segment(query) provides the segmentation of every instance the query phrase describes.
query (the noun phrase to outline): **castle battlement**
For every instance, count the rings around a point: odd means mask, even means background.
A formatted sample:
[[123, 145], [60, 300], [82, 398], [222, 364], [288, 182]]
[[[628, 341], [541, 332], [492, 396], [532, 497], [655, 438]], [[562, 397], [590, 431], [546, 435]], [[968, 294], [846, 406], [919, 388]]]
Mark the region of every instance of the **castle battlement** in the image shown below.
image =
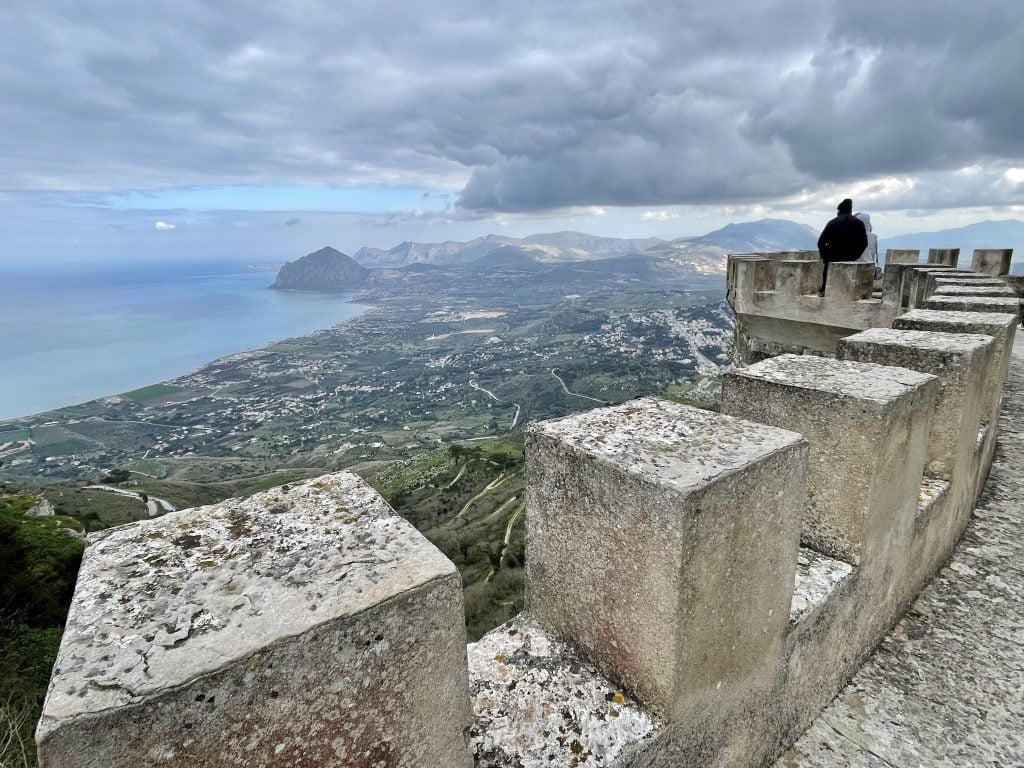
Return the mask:
[[[532, 425], [527, 430], [527, 611], [466, 648], [460, 582], [455, 567], [356, 476], [344, 472], [111, 530], [88, 546], [38, 734], [43, 768], [408, 766], [412, 768], [574, 766], [767, 766], [813, 722], [944, 563], [966, 527], [993, 460], [1004, 381], [1011, 366], [1019, 298], [937, 292], [950, 287], [996, 288], [985, 274], [958, 272], [949, 264], [889, 264], [883, 297], [865, 297], [864, 265], [834, 264], [825, 298], [802, 294], [820, 265], [804, 254], [792, 259], [756, 254], [730, 258], [730, 300], [750, 317], [792, 331], [813, 321], [810, 299], [818, 299], [819, 318], [853, 317], [814, 338], [835, 336], [830, 356], [782, 353], [725, 374], [721, 414], [650, 397]], [[957, 302], [955, 309], [910, 308], [920, 285], [923, 302]], [[818, 351], [813, 345], [752, 337], [753, 341]]]
[[[746, 364], [787, 352], [835, 355], [838, 341], [854, 332], [875, 328], [888, 328], [905, 310], [925, 306], [925, 300], [983, 296], [1012, 300], [1024, 294], [1024, 283], [1008, 276], [1012, 249], [975, 249], [970, 271], [957, 269], [959, 249], [930, 249], [927, 264], [920, 264], [917, 250], [889, 250], [880, 287], [875, 283], [873, 265], [856, 262], [837, 262], [829, 265], [829, 279], [823, 296], [817, 295], [822, 279], [823, 266], [816, 251], [740, 254], [730, 255], [727, 270], [727, 298], [736, 315], [737, 327], [733, 359], [738, 364]], [[935, 309], [955, 309], [952, 303]]]

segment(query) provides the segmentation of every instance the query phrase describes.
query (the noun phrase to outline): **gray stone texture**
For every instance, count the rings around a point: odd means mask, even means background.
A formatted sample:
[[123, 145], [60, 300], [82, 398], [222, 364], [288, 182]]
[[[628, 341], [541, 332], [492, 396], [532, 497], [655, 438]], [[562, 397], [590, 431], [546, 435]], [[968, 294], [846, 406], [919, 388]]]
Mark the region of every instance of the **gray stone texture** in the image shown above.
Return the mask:
[[465, 730], [470, 720], [461, 580], [454, 566], [353, 473], [340, 473], [119, 528], [88, 547], [37, 735], [43, 768], [195, 767], [320, 768], [325, 765], [470, 766]]
[[474, 723], [471, 729], [471, 741], [476, 758], [476, 768], [548, 768], [552, 766], [586, 766], [593, 768], [617, 765], [660, 731], [662, 725], [564, 642], [558, 640], [523, 615], [495, 629], [468, 647]]
[[825, 297], [817, 296], [821, 280], [822, 263], [817, 258], [811, 259], [799, 253], [729, 255], [727, 274], [727, 298], [735, 313], [737, 322], [733, 357], [736, 363], [745, 364], [788, 352], [833, 355], [839, 339], [863, 329], [874, 327], [888, 327], [900, 310], [901, 304], [897, 296], [903, 291], [902, 274], [895, 278], [886, 277], [881, 298], [873, 298], [873, 265], [836, 262], [832, 265]]
[[1024, 346], [1018, 339], [1003, 402], [999, 446], [991, 473], [969, 528], [937, 578], [924, 591], [875, 653], [798, 742], [777, 761], [776, 768], [894, 768], [946, 768], [991, 768], [1024, 765], [1024, 568], [1024, 506], [1019, 502], [1024, 495]]
[[908, 283], [909, 302], [906, 306], [912, 308], [920, 306], [927, 298], [931, 280], [936, 273], [953, 274], [957, 271], [953, 267], [930, 264], [913, 267], [906, 276], [905, 279]]
[[831, 558], [812, 549], [801, 547], [797, 563], [797, 572], [789, 619], [791, 625], [798, 623], [825, 602], [842, 581], [851, 575], [853, 568], [850, 564]]
[[948, 296], [931, 296], [923, 304], [921, 308], [944, 311], [991, 312], [1003, 312], [1019, 316], [1021, 300], [1015, 297], [965, 296], [960, 297]]
[[793, 591], [808, 444], [794, 433], [650, 398], [531, 426], [527, 433], [527, 529], [528, 611], [542, 626], [579, 647], [608, 677], [660, 716], [679, 721], [697, 714], [712, 721], [756, 698], [767, 697], [779, 664], [780, 641], [787, 623]]
[[920, 259], [920, 251], [916, 249], [887, 249], [885, 256], [885, 264], [917, 264]]
[[951, 273], [948, 272], [944, 274], [941, 273], [933, 276], [932, 281], [936, 286], [951, 285], [986, 286], [1005, 287], [1007, 283], [1003, 280], [998, 278], [992, 278], [985, 275], [959, 272]]
[[944, 284], [938, 284], [931, 296], [941, 296], [945, 295], [956, 296], [1003, 296], [1012, 297], [1016, 295], [1009, 287], [983, 284], [977, 284], [981, 281], [956, 285]]
[[828, 279], [825, 291], [825, 299], [836, 302], [850, 302], [870, 299], [874, 280], [874, 264], [857, 262], [834, 262], [828, 266]]
[[992, 336], [995, 341], [992, 363], [984, 373], [984, 403], [982, 407], [983, 419], [993, 425], [997, 419], [1003, 383], [1008, 372], [1017, 326], [1016, 318], [1011, 315], [996, 313], [925, 310], [912, 310], [894, 320], [893, 329], [979, 334]]
[[932, 417], [925, 474], [951, 484], [940, 502], [933, 504], [928, 515], [917, 520], [906, 561], [910, 568], [905, 577], [914, 595], [944, 560], [966, 526], [977, 493], [979, 479], [976, 474], [979, 461], [978, 431], [982, 424], [985, 377], [991, 366], [995, 343], [991, 336], [984, 335], [905, 330], [878, 331], [874, 330], [846, 339], [840, 349], [840, 356], [904, 366], [936, 375], [940, 381], [940, 391]]
[[959, 259], [960, 249], [956, 248], [943, 249], [939, 248], [930, 248], [928, 254], [927, 263], [931, 265], [939, 265], [952, 267], [956, 267]]
[[957, 469], [964, 470], [972, 453], [981, 412], [983, 393], [981, 384], [985, 368], [990, 362], [994, 343], [991, 336], [976, 334], [956, 334], [906, 330], [872, 329], [841, 340], [838, 349], [838, 357], [843, 360], [855, 360], [907, 368], [935, 375], [939, 378], [940, 386], [934, 414], [932, 418], [925, 471], [927, 475], [952, 482]]
[[822, 265], [820, 261], [797, 260], [777, 261], [776, 268], [775, 291], [781, 297], [790, 297], [794, 299], [798, 296], [815, 295], [820, 288], [822, 273]]
[[858, 565], [872, 541], [886, 541], [892, 536], [891, 525], [913, 520], [925, 457], [925, 441], [938, 387], [936, 377], [901, 368], [807, 356], [785, 355], [727, 373], [723, 383], [722, 410], [726, 414], [791, 430], [805, 436], [811, 447], [808, 469], [808, 505], [803, 517], [801, 539], [804, 545], [836, 558]]
[[975, 249], [972, 258], [972, 271], [995, 276], [1005, 275], [1009, 273], [1013, 251], [1012, 247], [1009, 249]]

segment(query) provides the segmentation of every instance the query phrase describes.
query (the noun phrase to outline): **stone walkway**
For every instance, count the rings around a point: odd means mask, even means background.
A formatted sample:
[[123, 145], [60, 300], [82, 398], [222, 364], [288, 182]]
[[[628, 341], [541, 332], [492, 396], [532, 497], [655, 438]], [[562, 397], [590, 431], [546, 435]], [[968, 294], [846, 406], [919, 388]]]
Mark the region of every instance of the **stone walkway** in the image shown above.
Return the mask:
[[1007, 768], [1024, 766], [1024, 331], [1018, 331], [1003, 407], [996, 460], [973, 520], [950, 561], [839, 696], [829, 706], [796, 745], [781, 757], [774, 768], [905, 768], [974, 767]]

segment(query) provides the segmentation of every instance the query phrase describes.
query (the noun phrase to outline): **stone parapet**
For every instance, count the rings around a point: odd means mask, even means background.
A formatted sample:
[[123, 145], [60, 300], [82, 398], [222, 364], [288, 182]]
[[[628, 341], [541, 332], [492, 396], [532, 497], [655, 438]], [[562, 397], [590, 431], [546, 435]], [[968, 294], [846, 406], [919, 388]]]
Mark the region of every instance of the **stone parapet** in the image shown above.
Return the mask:
[[527, 433], [527, 534], [528, 612], [542, 626], [579, 648], [610, 678], [663, 718], [681, 720], [698, 711], [709, 718], [771, 689], [792, 599], [806, 463], [806, 442], [793, 433], [655, 399], [644, 399], [532, 426]]
[[1000, 312], [1020, 316], [1021, 299], [1016, 297], [988, 296], [940, 296], [936, 295], [928, 298], [923, 304], [924, 309], [943, 311], [985, 312]]
[[1013, 253], [1012, 249], [975, 249], [973, 253], [971, 271], [994, 276], [1005, 275], [1009, 273]]
[[468, 648], [474, 722], [470, 734], [477, 768], [546, 768], [550, 766], [596, 766], [624, 764], [642, 746], [651, 742], [664, 726], [569, 645], [553, 636], [527, 617], [522, 615], [490, 632]]
[[[764, 356], [775, 344], [839, 357], [785, 354], [728, 373], [723, 384], [723, 415], [649, 398], [532, 425], [527, 429], [527, 611], [466, 648], [460, 579], [455, 567], [355, 475], [341, 473], [108, 531], [88, 548], [39, 730], [42, 768], [204, 767], [319, 768], [330, 766], [677, 768], [760, 768], [801, 733], [859, 666], [944, 561], [965, 525], [995, 447], [999, 401], [1014, 339], [1018, 297], [938, 295], [938, 288], [985, 288], [991, 278], [942, 265], [887, 264], [881, 298], [863, 299], [868, 265], [835, 263], [828, 296], [810, 295], [822, 268], [814, 252], [731, 257], [729, 293], [752, 352]], [[905, 308], [920, 299], [956, 312]]]
[[809, 501], [802, 520], [802, 543], [813, 550], [859, 565], [867, 550], [888, 540], [895, 519], [912, 520], [919, 494], [929, 422], [938, 387], [936, 377], [901, 368], [807, 356], [785, 355], [727, 373], [723, 383], [722, 404], [723, 413], [801, 433], [811, 445], [808, 473]]
[[917, 249], [887, 249], [885, 255], [885, 264], [918, 264], [920, 259], [920, 251]]
[[966, 281], [959, 284], [943, 283], [933, 277], [936, 283], [936, 288], [929, 296], [977, 296], [1012, 297], [1016, 295], [1014, 291], [1004, 285], [981, 284], [981, 281]]
[[927, 263], [931, 265], [941, 265], [951, 267], [956, 267], [960, 256], [960, 248], [930, 248], [928, 252]]
[[834, 354], [835, 344], [843, 336], [871, 327], [887, 327], [901, 309], [896, 294], [903, 287], [889, 280], [880, 298], [873, 297], [874, 265], [856, 262], [836, 262], [829, 265], [829, 276], [824, 297], [817, 294], [821, 284], [823, 266], [820, 260], [771, 258], [764, 255], [729, 256], [727, 297], [736, 314], [738, 325], [734, 357], [741, 362], [751, 362], [785, 352], [813, 352], [819, 354]]
[[939, 390], [928, 440], [925, 475], [956, 484], [968, 470], [977, 435], [984, 395], [982, 383], [985, 369], [990, 363], [995, 341], [991, 336], [976, 334], [960, 334], [907, 330], [873, 329], [849, 337], [840, 342], [837, 353], [840, 360], [853, 360], [907, 368], [932, 374], [939, 378]]
[[87, 549], [37, 735], [43, 768], [216, 767], [227, 766], [318, 768], [329, 765], [471, 766], [465, 731], [469, 723], [468, 686], [461, 580], [455, 566], [354, 474], [342, 473], [115, 529]]
[[1003, 384], [1007, 377], [1017, 325], [1016, 317], [1006, 314], [994, 313], [922, 310], [912, 310], [897, 318], [893, 325], [894, 329], [990, 335], [994, 340], [992, 363], [982, 372], [983, 378], [982, 429], [984, 438], [974, 471], [977, 481], [977, 493], [981, 490], [994, 456], [998, 420]]
[[908, 308], [914, 308], [920, 306], [927, 297], [930, 282], [937, 274], [948, 275], [961, 274], [952, 267], [939, 265], [925, 265], [914, 267], [907, 272], [905, 278], [907, 282], [909, 300], [904, 306]]

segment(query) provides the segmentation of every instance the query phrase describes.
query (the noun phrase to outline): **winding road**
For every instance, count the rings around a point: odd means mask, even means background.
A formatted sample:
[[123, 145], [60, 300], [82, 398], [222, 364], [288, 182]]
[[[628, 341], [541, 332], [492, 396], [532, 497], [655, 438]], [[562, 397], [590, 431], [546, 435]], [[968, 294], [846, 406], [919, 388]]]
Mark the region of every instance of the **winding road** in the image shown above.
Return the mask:
[[[499, 403], [505, 403], [489, 390], [477, 384], [476, 380], [470, 379], [469, 383], [471, 387], [488, 395], [495, 401]], [[509, 428], [509, 431], [514, 430], [518, 422], [521, 410], [520, 404], [516, 403], [512, 403], [516, 409]]]
[[[164, 499], [156, 498], [148, 495], [144, 502], [147, 509], [147, 513], [149, 517], [154, 517], [160, 514], [160, 509], [163, 508], [163, 512], [173, 512], [177, 509]], [[124, 496], [134, 497], [143, 502], [142, 495], [137, 492], [101, 485], [90, 485], [85, 487], [87, 488], [100, 490]]]
[[563, 379], [556, 373], [557, 368], [551, 368], [551, 374], [558, 380], [566, 394], [573, 396], [593, 401], [604, 405], [607, 401], [596, 398], [572, 392], [568, 389]]

